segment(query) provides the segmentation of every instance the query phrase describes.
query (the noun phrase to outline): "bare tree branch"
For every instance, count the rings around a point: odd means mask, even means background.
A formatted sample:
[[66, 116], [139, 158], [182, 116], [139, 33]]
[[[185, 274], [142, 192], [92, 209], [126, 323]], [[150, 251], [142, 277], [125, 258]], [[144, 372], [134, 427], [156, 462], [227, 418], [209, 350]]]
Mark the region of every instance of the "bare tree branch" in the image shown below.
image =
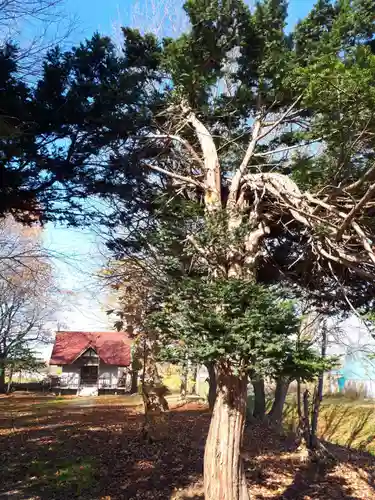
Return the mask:
[[357, 213], [364, 207], [367, 202], [371, 199], [375, 192], [375, 184], [371, 185], [364, 195], [359, 201], [351, 210], [345, 219], [338, 231], [336, 237], [336, 241], [340, 240], [344, 232], [351, 223]]
[[275, 150], [267, 151], [259, 153], [254, 153], [253, 157], [263, 157], [281, 153], [289, 151], [295, 149], [302, 148], [321, 141], [321, 138], [302, 144], [299, 144], [282, 148], [277, 149]]
[[185, 176], [169, 171], [157, 166], [150, 163], [143, 163], [143, 166], [150, 169], [158, 172], [168, 176], [175, 179], [179, 180], [187, 184], [193, 185], [202, 188], [206, 187], [205, 186], [204, 184], [200, 182], [189, 177]]
[[189, 142], [185, 140], [181, 137], [177, 135], [169, 134], [150, 134], [152, 135], [139, 136], [135, 136], [136, 139], [144, 139], [146, 138], [158, 140], [159, 139], [168, 139], [176, 141], [180, 143], [189, 151], [196, 162], [203, 167], [204, 167], [204, 163], [195, 150], [190, 144]]
[[261, 129], [261, 118], [257, 117], [254, 123], [252, 134], [252, 138], [249, 144], [245, 155], [240, 165], [232, 179], [229, 192], [228, 199], [228, 209], [232, 211], [235, 206], [241, 179], [245, 171], [252, 156], [258, 140], [260, 139], [259, 133]]
[[221, 177], [220, 166], [218, 157], [216, 147], [211, 134], [205, 126], [190, 109], [187, 105], [183, 104], [181, 106], [182, 110], [187, 116], [187, 121], [193, 126], [199, 141], [202, 150], [205, 169], [205, 179], [206, 191], [205, 196], [207, 209], [210, 210], [216, 209], [221, 206]]
[[[291, 116], [291, 112], [300, 101], [302, 99], [302, 95], [300, 95], [289, 107], [281, 116], [280, 118], [271, 124], [270, 124], [268, 129], [259, 136], [258, 140], [262, 139], [268, 135], [283, 122], [286, 118], [290, 118]], [[297, 116], [298, 114], [300, 112], [297, 112]], [[264, 123], [263, 126], [265, 126]]]
[[373, 177], [375, 174], [375, 162], [361, 178], [356, 181], [345, 188], [346, 193], [347, 192], [351, 192], [356, 190], [359, 188], [366, 182], [373, 179]]

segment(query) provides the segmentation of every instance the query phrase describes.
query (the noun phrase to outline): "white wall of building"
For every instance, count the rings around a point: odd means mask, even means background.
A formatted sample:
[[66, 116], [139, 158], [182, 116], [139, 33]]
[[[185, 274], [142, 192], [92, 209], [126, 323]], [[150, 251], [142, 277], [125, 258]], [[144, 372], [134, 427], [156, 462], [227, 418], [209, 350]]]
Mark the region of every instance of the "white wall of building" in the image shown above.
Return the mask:
[[62, 368], [61, 381], [61, 385], [62, 387], [73, 388], [78, 388], [80, 381], [80, 367], [73, 365], [63, 365]]
[[[121, 368], [117, 366], [100, 363], [99, 368], [99, 373], [98, 388], [116, 388], [119, 380]], [[65, 388], [75, 389], [79, 387], [80, 383], [80, 374], [81, 370], [79, 366], [71, 365], [62, 365], [61, 382], [61, 386]]]
[[99, 388], [116, 388], [117, 386], [119, 375], [119, 370], [118, 366], [108, 365], [101, 363], [99, 366]]

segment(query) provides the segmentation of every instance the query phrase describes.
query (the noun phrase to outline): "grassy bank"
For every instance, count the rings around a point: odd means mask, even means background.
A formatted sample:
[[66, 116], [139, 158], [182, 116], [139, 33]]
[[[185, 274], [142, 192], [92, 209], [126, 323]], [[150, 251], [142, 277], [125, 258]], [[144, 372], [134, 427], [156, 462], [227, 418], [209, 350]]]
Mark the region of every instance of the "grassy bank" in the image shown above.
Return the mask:
[[[324, 397], [321, 407], [318, 429], [318, 434], [320, 439], [345, 447], [369, 452], [375, 455], [375, 405], [373, 401], [359, 400], [353, 400], [342, 397], [329, 397]], [[289, 429], [294, 430], [297, 424], [297, 407], [295, 399], [292, 398], [287, 401], [285, 408], [285, 423]]]

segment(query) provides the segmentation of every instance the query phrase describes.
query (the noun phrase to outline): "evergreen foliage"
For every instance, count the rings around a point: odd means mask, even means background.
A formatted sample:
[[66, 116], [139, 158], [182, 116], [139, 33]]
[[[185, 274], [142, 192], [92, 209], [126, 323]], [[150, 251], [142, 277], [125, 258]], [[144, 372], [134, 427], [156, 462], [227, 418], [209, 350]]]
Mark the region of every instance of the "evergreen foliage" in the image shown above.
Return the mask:
[[296, 341], [301, 319], [298, 311], [297, 302], [286, 298], [283, 291], [248, 281], [236, 279], [219, 279], [214, 281], [202, 278], [184, 278], [174, 285], [173, 290], [164, 300], [158, 310], [147, 316], [147, 327], [157, 333], [158, 343], [162, 346], [161, 357], [166, 360], [178, 363], [188, 360], [201, 364], [214, 363], [229, 364], [239, 374], [264, 377], [311, 380], [333, 363], [331, 358], [323, 359], [309, 342]]

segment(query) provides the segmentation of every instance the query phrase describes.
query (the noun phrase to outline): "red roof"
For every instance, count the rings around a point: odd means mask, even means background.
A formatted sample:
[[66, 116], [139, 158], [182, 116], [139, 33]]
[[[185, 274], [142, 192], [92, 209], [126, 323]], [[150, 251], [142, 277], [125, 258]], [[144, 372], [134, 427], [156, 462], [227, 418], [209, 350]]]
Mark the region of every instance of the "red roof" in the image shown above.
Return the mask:
[[50, 361], [50, 365], [64, 365], [73, 363], [84, 351], [90, 347], [94, 349], [102, 361], [107, 364], [121, 366], [129, 366], [131, 362], [131, 346], [132, 342], [128, 335], [124, 332], [87, 332], [65, 331], [56, 332], [56, 337]]

